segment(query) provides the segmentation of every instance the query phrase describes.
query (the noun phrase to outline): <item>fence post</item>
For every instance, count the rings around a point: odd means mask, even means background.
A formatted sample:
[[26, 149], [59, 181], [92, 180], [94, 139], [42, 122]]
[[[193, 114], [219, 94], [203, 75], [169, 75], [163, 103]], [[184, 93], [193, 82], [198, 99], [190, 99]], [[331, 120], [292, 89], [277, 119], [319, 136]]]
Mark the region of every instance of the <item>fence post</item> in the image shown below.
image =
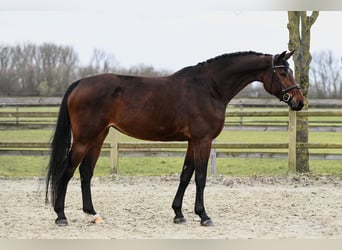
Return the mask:
[[[243, 125], [243, 117], [241, 114], [240, 119], [240, 127], [244, 126]], [[244, 111], [243, 110], [243, 106], [244, 105], [240, 104], [240, 112]]]
[[288, 138], [289, 142], [288, 149], [288, 173], [293, 174], [297, 173], [296, 172], [296, 126], [296, 111], [289, 109], [289, 114], [288, 133]]
[[110, 150], [111, 171], [112, 174], [118, 174], [119, 161], [118, 156], [118, 133], [115, 129], [111, 127], [109, 132], [110, 142], [111, 147]]
[[[16, 125], [18, 128], [19, 124], [19, 117], [20, 116], [16, 115]], [[19, 107], [20, 106], [16, 105], [16, 110], [17, 114], [19, 111]]]
[[216, 173], [216, 150], [213, 146], [213, 145], [215, 141], [214, 139], [213, 142], [210, 153], [210, 173], [211, 175], [215, 175]]

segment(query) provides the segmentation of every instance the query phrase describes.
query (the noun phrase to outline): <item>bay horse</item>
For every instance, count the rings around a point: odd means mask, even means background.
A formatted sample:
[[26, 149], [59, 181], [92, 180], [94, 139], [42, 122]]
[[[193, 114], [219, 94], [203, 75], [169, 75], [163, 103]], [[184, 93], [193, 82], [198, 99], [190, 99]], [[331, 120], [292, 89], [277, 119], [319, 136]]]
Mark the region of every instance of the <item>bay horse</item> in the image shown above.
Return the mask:
[[[304, 104], [304, 98], [299, 86], [295, 82], [292, 71], [287, 61], [292, 55], [294, 51], [272, 55], [250, 51], [225, 54], [192, 66], [184, 68], [166, 77], [142, 77], [112, 74], [101, 74], [81, 79], [71, 84], [67, 90], [62, 100], [55, 132], [51, 145], [51, 153], [47, 176], [46, 199], [50, 190], [52, 203], [57, 216], [55, 223], [60, 226], [69, 225], [64, 210], [67, 185], [79, 164], [83, 205], [83, 211], [88, 214], [96, 216], [91, 197], [91, 180], [96, 162], [99, 156], [103, 142], [108, 133], [110, 126], [127, 135], [140, 139], [158, 141], [188, 141], [188, 146], [180, 178], [180, 182], [172, 206], [175, 214], [174, 223], [184, 223], [185, 219], [182, 213], [182, 205], [184, 193], [194, 172], [196, 188], [195, 212], [200, 218], [202, 226], [209, 226], [213, 224], [205, 210], [203, 197], [206, 180], [208, 160], [213, 139], [218, 136], [223, 128], [227, 104], [236, 94], [253, 81], [262, 82], [266, 91], [289, 105], [292, 110], [300, 111]], [[98, 216], [99, 222], [102, 218]]]

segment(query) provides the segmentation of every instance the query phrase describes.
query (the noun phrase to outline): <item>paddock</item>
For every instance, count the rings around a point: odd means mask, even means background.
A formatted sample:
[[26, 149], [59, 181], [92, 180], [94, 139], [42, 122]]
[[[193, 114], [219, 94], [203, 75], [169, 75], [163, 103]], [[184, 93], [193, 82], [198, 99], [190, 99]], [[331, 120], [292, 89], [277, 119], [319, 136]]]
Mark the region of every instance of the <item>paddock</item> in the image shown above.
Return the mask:
[[186, 224], [178, 225], [173, 223], [173, 212], [171, 208], [171, 203], [178, 185], [178, 175], [158, 177], [133, 177], [112, 175], [108, 177], [94, 177], [92, 184], [94, 205], [104, 220], [104, 224], [92, 224], [91, 219], [82, 212], [81, 192], [79, 179], [73, 178], [69, 186], [66, 202], [66, 211], [70, 225], [66, 227], [57, 227], [53, 221], [55, 215], [51, 206], [44, 204], [45, 184], [42, 178], [1, 178], [0, 193], [0, 204], [5, 204], [0, 215], [0, 239], [172, 239], [293, 239], [342, 239], [342, 177], [314, 177], [299, 175], [295, 176], [271, 177], [250, 177], [208, 176], [205, 198], [208, 212], [211, 216], [215, 226], [207, 228], [200, 226], [200, 219], [193, 212], [195, 189], [193, 181], [186, 192], [184, 202], [184, 214], [187, 220]]

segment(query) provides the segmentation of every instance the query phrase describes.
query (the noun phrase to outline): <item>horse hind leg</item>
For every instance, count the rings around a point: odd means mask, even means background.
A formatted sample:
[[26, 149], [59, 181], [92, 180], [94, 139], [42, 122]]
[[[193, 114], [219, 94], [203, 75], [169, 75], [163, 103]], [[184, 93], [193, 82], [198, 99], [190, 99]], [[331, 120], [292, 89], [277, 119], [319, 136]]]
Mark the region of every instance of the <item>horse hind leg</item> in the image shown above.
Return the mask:
[[72, 178], [77, 167], [89, 149], [89, 145], [85, 144], [74, 143], [69, 153], [67, 158], [64, 162], [64, 164], [67, 164], [64, 173], [61, 173], [61, 177], [57, 185], [57, 190], [56, 199], [54, 203], [54, 211], [56, 212], [57, 216], [55, 223], [60, 226], [64, 226], [69, 225], [64, 211], [65, 205], [65, 198], [68, 184], [71, 178]]
[[93, 175], [95, 166], [100, 153], [103, 142], [108, 133], [109, 129], [106, 129], [96, 140], [82, 161], [79, 169], [81, 180], [81, 185], [83, 205], [83, 211], [86, 213], [94, 216], [93, 223], [99, 223], [103, 222], [102, 218], [97, 214], [94, 208], [92, 200], [91, 191], [91, 179]]

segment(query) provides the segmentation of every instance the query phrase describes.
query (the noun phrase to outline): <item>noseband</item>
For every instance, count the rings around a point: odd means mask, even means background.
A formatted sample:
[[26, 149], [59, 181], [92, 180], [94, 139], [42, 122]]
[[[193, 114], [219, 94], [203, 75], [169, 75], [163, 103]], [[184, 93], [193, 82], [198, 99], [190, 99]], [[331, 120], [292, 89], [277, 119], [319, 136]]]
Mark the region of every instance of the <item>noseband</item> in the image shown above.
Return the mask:
[[[280, 83], [281, 87], [282, 96], [280, 99], [280, 101], [287, 103], [292, 99], [292, 97], [288, 92], [294, 89], [302, 89], [296, 83], [295, 85], [285, 88], [283, 87], [282, 83]], [[275, 73], [277, 68], [286, 68], [286, 66], [284, 65], [274, 65], [274, 59], [275, 55], [272, 55], [272, 71], [271, 86], [270, 93], [272, 93], [272, 88], [273, 84], [274, 74]]]

